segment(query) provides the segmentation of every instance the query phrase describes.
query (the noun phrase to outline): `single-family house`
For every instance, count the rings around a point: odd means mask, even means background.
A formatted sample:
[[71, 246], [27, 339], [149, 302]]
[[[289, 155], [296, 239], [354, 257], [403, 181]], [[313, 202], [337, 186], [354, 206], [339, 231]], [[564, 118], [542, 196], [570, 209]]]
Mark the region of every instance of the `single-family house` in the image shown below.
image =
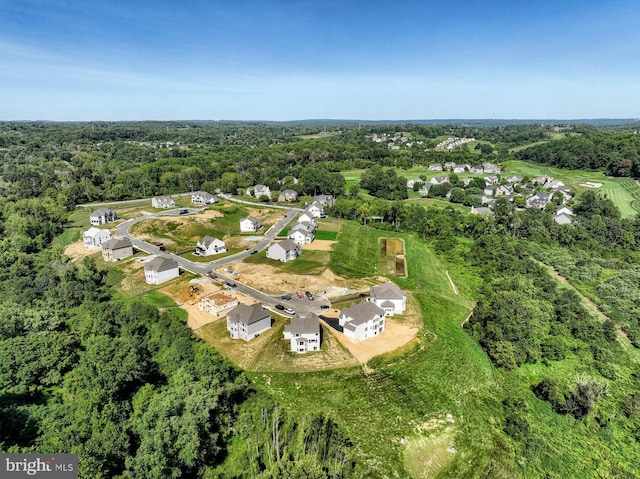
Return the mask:
[[570, 224], [573, 222], [573, 218], [574, 214], [571, 209], [570, 209], [565, 206], [559, 206], [553, 215], [553, 220], [558, 224]]
[[558, 180], [554, 180], [550, 178], [549, 177], [549, 181], [544, 185], [547, 189], [556, 190], [561, 187], [564, 187], [565, 185], [562, 181]]
[[209, 236], [204, 236], [197, 244], [194, 253], [195, 255], [204, 256], [208, 256], [227, 252], [227, 248], [225, 243], [219, 239]]
[[434, 163], [436, 164], [431, 164], [428, 166], [428, 170], [431, 171], [442, 171], [443, 169], [442, 164], [438, 163]]
[[157, 208], [172, 208], [176, 206], [175, 201], [169, 196], [159, 196], [157, 197], [153, 197], [152, 200], [152, 207]]
[[469, 186], [469, 185], [473, 180], [473, 178], [465, 178], [461, 179], [461, 182], [465, 188]]
[[214, 204], [218, 203], [218, 199], [210, 193], [202, 191], [192, 193], [191, 202], [198, 205], [205, 205]]
[[291, 319], [291, 323], [284, 326], [284, 339], [290, 340], [290, 351], [300, 353], [305, 353], [311, 351], [316, 351], [320, 350], [321, 340], [321, 335], [319, 317], [313, 313], [309, 313], [308, 315], [304, 316], [296, 313]]
[[266, 196], [271, 199], [271, 192], [269, 187], [264, 185], [256, 185], [253, 187], [247, 188], [246, 193], [247, 197], [252, 195], [256, 198], [260, 198], [262, 196]]
[[227, 325], [228, 330], [232, 339], [241, 339], [248, 341], [256, 337], [261, 333], [271, 328], [271, 317], [268, 310], [267, 310], [259, 304], [247, 305], [243, 304], [239, 304], [226, 315]]
[[113, 222], [117, 220], [118, 216], [116, 212], [112, 210], [105, 208], [101, 208], [91, 213], [89, 217], [90, 219], [90, 224], [97, 226], [104, 224]]
[[315, 195], [313, 198], [313, 202], [316, 202], [320, 204], [323, 208], [327, 206], [332, 206], [335, 202], [335, 197], [332, 195], [319, 194], [321, 195]]
[[534, 195], [531, 195], [526, 198], [526, 206], [529, 208], [533, 208], [544, 209], [547, 204], [551, 201], [552, 196], [551, 194], [539, 192]]
[[495, 195], [495, 192], [498, 187], [497, 185], [489, 185], [484, 188], [483, 193], [485, 196], [492, 197]]
[[310, 222], [307, 221], [303, 222], [298, 222], [293, 225], [290, 229], [290, 231], [300, 230], [307, 231], [308, 231], [314, 234], [317, 229], [317, 224], [314, 222]]
[[472, 166], [471, 168], [470, 166], [469, 172], [473, 174], [483, 174], [484, 171], [482, 166]]
[[514, 189], [512, 185], [499, 185], [495, 187], [494, 195], [495, 197], [506, 196], [512, 196], [514, 192]]
[[445, 198], [450, 200], [451, 197], [453, 192], [456, 190], [460, 190], [463, 188], [457, 187], [453, 187], [446, 193]]
[[156, 257], [151, 261], [146, 263], [144, 267], [145, 275], [146, 284], [160, 284], [179, 276], [179, 270], [177, 262], [172, 259], [161, 257]]
[[299, 245], [308, 244], [314, 241], [315, 235], [311, 231], [304, 229], [295, 229], [297, 230], [289, 231], [288, 238], [296, 244]]
[[112, 237], [110, 231], [94, 227], [90, 227], [88, 230], [83, 233], [84, 246], [86, 250], [94, 250], [101, 249], [103, 244], [110, 240]]
[[479, 215], [484, 216], [494, 216], [494, 214], [490, 207], [473, 207], [472, 205], [471, 210], [471, 214]]
[[266, 257], [272, 259], [278, 260], [282, 262], [286, 262], [291, 260], [295, 260], [300, 254], [301, 250], [300, 246], [290, 239], [287, 239], [279, 241], [273, 242], [266, 251]]
[[376, 336], [384, 330], [385, 326], [385, 311], [374, 303], [368, 301], [364, 301], [352, 305], [342, 310], [339, 319], [339, 325], [343, 327], [343, 334], [354, 341], [359, 341]]
[[453, 173], [457, 174], [464, 173], [465, 171], [465, 165], [461, 165], [457, 164], [457, 165], [453, 167]]
[[297, 201], [298, 195], [296, 191], [290, 189], [286, 189], [282, 191], [278, 197], [278, 201], [281, 202], [293, 202]]
[[497, 166], [489, 162], [483, 162], [482, 164], [484, 172], [484, 173], [491, 174], [495, 174], [496, 175], [500, 173], [500, 168]]
[[422, 179], [418, 178], [412, 178], [414, 179], [409, 179], [407, 182], [407, 188], [413, 188], [415, 183], [424, 183], [424, 181]]
[[302, 223], [303, 222], [315, 223], [314, 217], [315, 219], [315, 217], [312, 212], [307, 209], [305, 209], [298, 217], [298, 222]]
[[541, 175], [536, 177], [531, 180], [532, 183], [536, 185], [541, 186], [553, 179], [550, 177], [545, 175]]
[[515, 175], [505, 176], [505, 180], [507, 183], [514, 184], [520, 183], [522, 181], [522, 177]]
[[373, 286], [370, 290], [370, 294], [368, 300], [384, 310], [386, 316], [391, 316], [396, 313], [401, 314], [406, 310], [406, 293], [399, 288], [395, 283], [388, 282], [381, 285]]
[[237, 298], [223, 291], [218, 291], [202, 297], [199, 303], [199, 307], [200, 311], [205, 311], [216, 315], [224, 310], [237, 306], [239, 302]]
[[261, 221], [253, 217], [247, 217], [240, 220], [240, 232], [255, 232], [259, 230], [262, 226]]
[[319, 218], [324, 216], [324, 210], [322, 205], [321, 204], [314, 201], [309, 205], [305, 208], [305, 212], [307, 212], [311, 214], [313, 218]]
[[437, 177], [433, 177], [430, 181], [431, 184], [440, 184], [449, 183], [449, 177], [447, 176], [435, 176]]
[[422, 185], [418, 192], [421, 195], [425, 196], [428, 194], [429, 190], [433, 184], [429, 182]]
[[499, 178], [497, 176], [493, 175], [491, 175], [484, 177], [485, 183], [488, 186], [494, 185], [498, 183], [499, 182]]
[[573, 197], [573, 193], [571, 189], [566, 186], [561, 186], [556, 189], [556, 191], [561, 193], [564, 197], [564, 201], [568, 201], [569, 200]]
[[102, 244], [102, 252], [104, 261], [115, 262], [133, 255], [133, 247], [129, 238], [113, 238]]
[[444, 165], [444, 170], [452, 170], [454, 167], [455, 169], [456, 163], [454, 162], [445, 162]]

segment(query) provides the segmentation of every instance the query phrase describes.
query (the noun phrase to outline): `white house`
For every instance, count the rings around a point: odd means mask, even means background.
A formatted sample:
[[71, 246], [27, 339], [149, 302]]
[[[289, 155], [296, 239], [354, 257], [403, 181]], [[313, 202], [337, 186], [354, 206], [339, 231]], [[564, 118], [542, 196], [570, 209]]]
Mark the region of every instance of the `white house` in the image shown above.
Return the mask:
[[206, 236], [197, 243], [194, 254], [202, 256], [207, 256], [227, 252], [227, 248], [225, 243], [219, 239], [208, 236]]
[[91, 227], [83, 233], [84, 246], [86, 250], [94, 250], [101, 249], [103, 244], [110, 240], [112, 237], [111, 233], [107, 230], [105, 230], [93, 227]]
[[553, 220], [558, 224], [572, 224], [574, 214], [571, 209], [564, 206], [560, 206], [553, 214]]
[[453, 169], [453, 173], [457, 174], [464, 173], [465, 171], [465, 166], [463, 165], [456, 165]]
[[159, 196], [157, 197], [153, 197], [152, 200], [152, 207], [157, 208], [172, 208], [176, 206], [175, 201], [169, 196]]
[[297, 221], [290, 229], [290, 231], [300, 230], [307, 231], [308, 231], [314, 234], [317, 229], [317, 224], [314, 222], [310, 222], [306, 221], [302, 222]]
[[171, 259], [161, 257], [157, 257], [145, 264], [144, 268], [145, 274], [145, 279], [147, 284], [160, 284], [174, 278], [179, 276], [179, 270], [177, 262]]
[[219, 291], [202, 297], [199, 303], [199, 307], [200, 311], [205, 311], [216, 315], [222, 311], [238, 305], [239, 303], [237, 299], [223, 291]]
[[298, 220], [298, 222], [303, 223], [303, 222], [307, 222], [315, 224], [315, 222], [314, 218], [315, 218], [311, 212], [306, 209], [299, 215]]
[[273, 259], [283, 262], [294, 260], [300, 255], [301, 251], [300, 246], [290, 239], [287, 239], [275, 242], [270, 245], [266, 252], [266, 258]]
[[424, 183], [426, 182], [419, 178], [412, 178], [414, 179], [409, 179], [407, 182], [407, 188], [411, 188], [410, 189], [414, 187], [415, 183]]
[[268, 311], [259, 304], [247, 305], [243, 304], [239, 304], [226, 315], [227, 323], [227, 328], [232, 339], [242, 339], [248, 341], [256, 337], [261, 333], [271, 328], [271, 317]]
[[324, 211], [323, 206], [319, 203], [314, 201], [310, 205], [305, 208], [305, 212], [307, 212], [311, 214], [313, 218], [319, 218], [323, 216], [324, 216]]
[[385, 311], [385, 315], [390, 316], [394, 315], [395, 313], [402, 314], [406, 308], [406, 293], [399, 288], [395, 283], [388, 282], [381, 285], [373, 286], [370, 290], [370, 295], [368, 300]]
[[482, 166], [472, 166], [471, 168], [470, 166], [469, 172], [473, 174], [483, 174], [484, 171]]
[[333, 195], [329, 195], [319, 194], [321, 195], [316, 195], [312, 198], [314, 203], [319, 203], [323, 208], [326, 206], [332, 206], [335, 202], [335, 198]]
[[515, 175], [510, 175], [512, 176], [507, 176], [505, 177], [505, 181], [508, 183], [515, 184], [519, 183], [522, 181], [522, 177]]
[[207, 192], [200, 191], [192, 193], [191, 200], [192, 204], [203, 205], [214, 204], [218, 203], [218, 199], [214, 196]]
[[320, 326], [318, 316], [310, 312], [307, 316], [302, 316], [296, 313], [291, 319], [291, 323], [284, 326], [284, 339], [290, 340], [290, 351], [300, 353], [305, 353], [311, 351], [316, 351], [320, 350], [321, 340]]
[[526, 198], [526, 206], [529, 208], [535, 208], [544, 209], [547, 204], [551, 201], [553, 195], [549, 194], [540, 192], [533, 195], [531, 195]]
[[372, 302], [367, 301], [363, 301], [342, 310], [339, 319], [339, 325], [343, 327], [343, 334], [353, 340], [358, 341], [376, 336], [384, 330], [385, 326], [385, 311]]
[[116, 221], [118, 219], [118, 215], [115, 211], [105, 208], [101, 208], [91, 213], [89, 217], [90, 219], [90, 224], [97, 226], [100, 225]]
[[133, 247], [130, 239], [126, 238], [121, 239], [117, 238], [113, 238], [102, 244], [102, 252], [104, 261], [115, 262], [119, 260], [133, 255]]
[[428, 170], [431, 171], [442, 171], [443, 169], [442, 164], [438, 163], [434, 163], [436, 164], [431, 164], [428, 166]]
[[253, 217], [247, 217], [240, 220], [240, 232], [256, 232], [262, 227], [262, 223], [257, 219]]
[[298, 245], [308, 244], [312, 242], [315, 238], [314, 234], [310, 231], [305, 229], [297, 229], [289, 232], [288, 238]]

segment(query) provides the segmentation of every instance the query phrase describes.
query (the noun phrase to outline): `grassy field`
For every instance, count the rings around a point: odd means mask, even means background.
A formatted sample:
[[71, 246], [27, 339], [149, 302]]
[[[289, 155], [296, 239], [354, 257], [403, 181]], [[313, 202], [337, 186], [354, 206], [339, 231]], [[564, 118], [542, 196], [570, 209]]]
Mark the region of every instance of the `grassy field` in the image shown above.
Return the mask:
[[[491, 408], [495, 406], [492, 394], [492, 374], [488, 360], [482, 351], [459, 326], [470, 310], [471, 302], [463, 296], [454, 296], [444, 271], [448, 268], [431, 251], [428, 246], [411, 235], [395, 235], [405, 241], [409, 275], [397, 281], [401, 287], [411, 291], [422, 313], [424, 328], [414, 349], [381, 356], [369, 361], [367, 369], [349, 368], [314, 373], [272, 372], [249, 373], [255, 381], [293, 409], [327, 413], [346, 429], [360, 452], [362, 461], [379, 477], [434, 477], [439, 470], [448, 477], [464, 477], [485, 470], [493, 449], [491, 426]], [[378, 274], [380, 236], [389, 237], [389, 233], [362, 227], [354, 222], [345, 222], [329, 264], [335, 273], [353, 277], [366, 277]]]
[[329, 252], [325, 251], [308, 250], [304, 250], [300, 256], [294, 261], [289, 261], [284, 263], [266, 257], [265, 251], [246, 257], [243, 261], [250, 264], [265, 264], [277, 266], [279, 270], [293, 274], [321, 274], [324, 270], [326, 265], [329, 260]]
[[580, 170], [569, 170], [556, 168], [519, 161], [509, 161], [504, 164], [503, 174], [517, 174], [532, 177], [543, 175], [547, 175], [562, 181], [573, 190], [579, 193], [592, 189], [581, 185], [587, 182], [600, 183], [604, 186], [595, 190], [605, 194], [619, 207], [622, 217], [630, 217], [640, 212], [640, 188], [634, 180], [627, 178], [618, 178], [606, 176], [603, 172], [592, 172]]

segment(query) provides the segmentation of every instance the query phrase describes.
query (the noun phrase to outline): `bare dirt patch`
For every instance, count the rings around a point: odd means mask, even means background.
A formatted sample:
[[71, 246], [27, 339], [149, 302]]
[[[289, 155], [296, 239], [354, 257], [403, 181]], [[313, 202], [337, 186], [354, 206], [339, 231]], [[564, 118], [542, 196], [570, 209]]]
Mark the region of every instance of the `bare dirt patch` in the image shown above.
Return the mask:
[[336, 337], [345, 348], [362, 364], [367, 362], [374, 357], [383, 354], [393, 351], [409, 343], [417, 334], [418, 328], [414, 326], [398, 322], [387, 317], [385, 330], [376, 337], [354, 343], [343, 335], [334, 331]]
[[305, 250], [328, 251], [331, 251], [335, 241], [327, 240], [315, 240], [311, 243], [302, 245], [302, 249]]
[[364, 281], [347, 280], [326, 269], [320, 274], [308, 275], [285, 272], [274, 266], [263, 264], [249, 264], [237, 261], [217, 271], [222, 274], [228, 274], [228, 269], [238, 273], [237, 279], [242, 282], [271, 295], [275, 295], [299, 291], [324, 292], [332, 286], [345, 287], [352, 289], [360, 287], [359, 283], [366, 285]]
[[86, 250], [83, 241], [79, 241], [71, 244], [66, 247], [64, 251], [65, 255], [71, 258], [71, 260], [75, 262], [84, 258], [91, 255], [101, 253], [101, 249], [93, 250]]

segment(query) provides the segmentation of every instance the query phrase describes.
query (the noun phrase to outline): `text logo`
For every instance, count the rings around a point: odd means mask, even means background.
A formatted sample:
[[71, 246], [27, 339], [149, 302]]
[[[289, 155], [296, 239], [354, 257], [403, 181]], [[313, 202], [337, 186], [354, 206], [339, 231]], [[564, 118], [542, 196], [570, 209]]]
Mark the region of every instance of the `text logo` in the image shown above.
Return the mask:
[[66, 479], [77, 479], [78, 475], [78, 457], [74, 454], [0, 454], [0, 477], [4, 479], [23, 478]]

